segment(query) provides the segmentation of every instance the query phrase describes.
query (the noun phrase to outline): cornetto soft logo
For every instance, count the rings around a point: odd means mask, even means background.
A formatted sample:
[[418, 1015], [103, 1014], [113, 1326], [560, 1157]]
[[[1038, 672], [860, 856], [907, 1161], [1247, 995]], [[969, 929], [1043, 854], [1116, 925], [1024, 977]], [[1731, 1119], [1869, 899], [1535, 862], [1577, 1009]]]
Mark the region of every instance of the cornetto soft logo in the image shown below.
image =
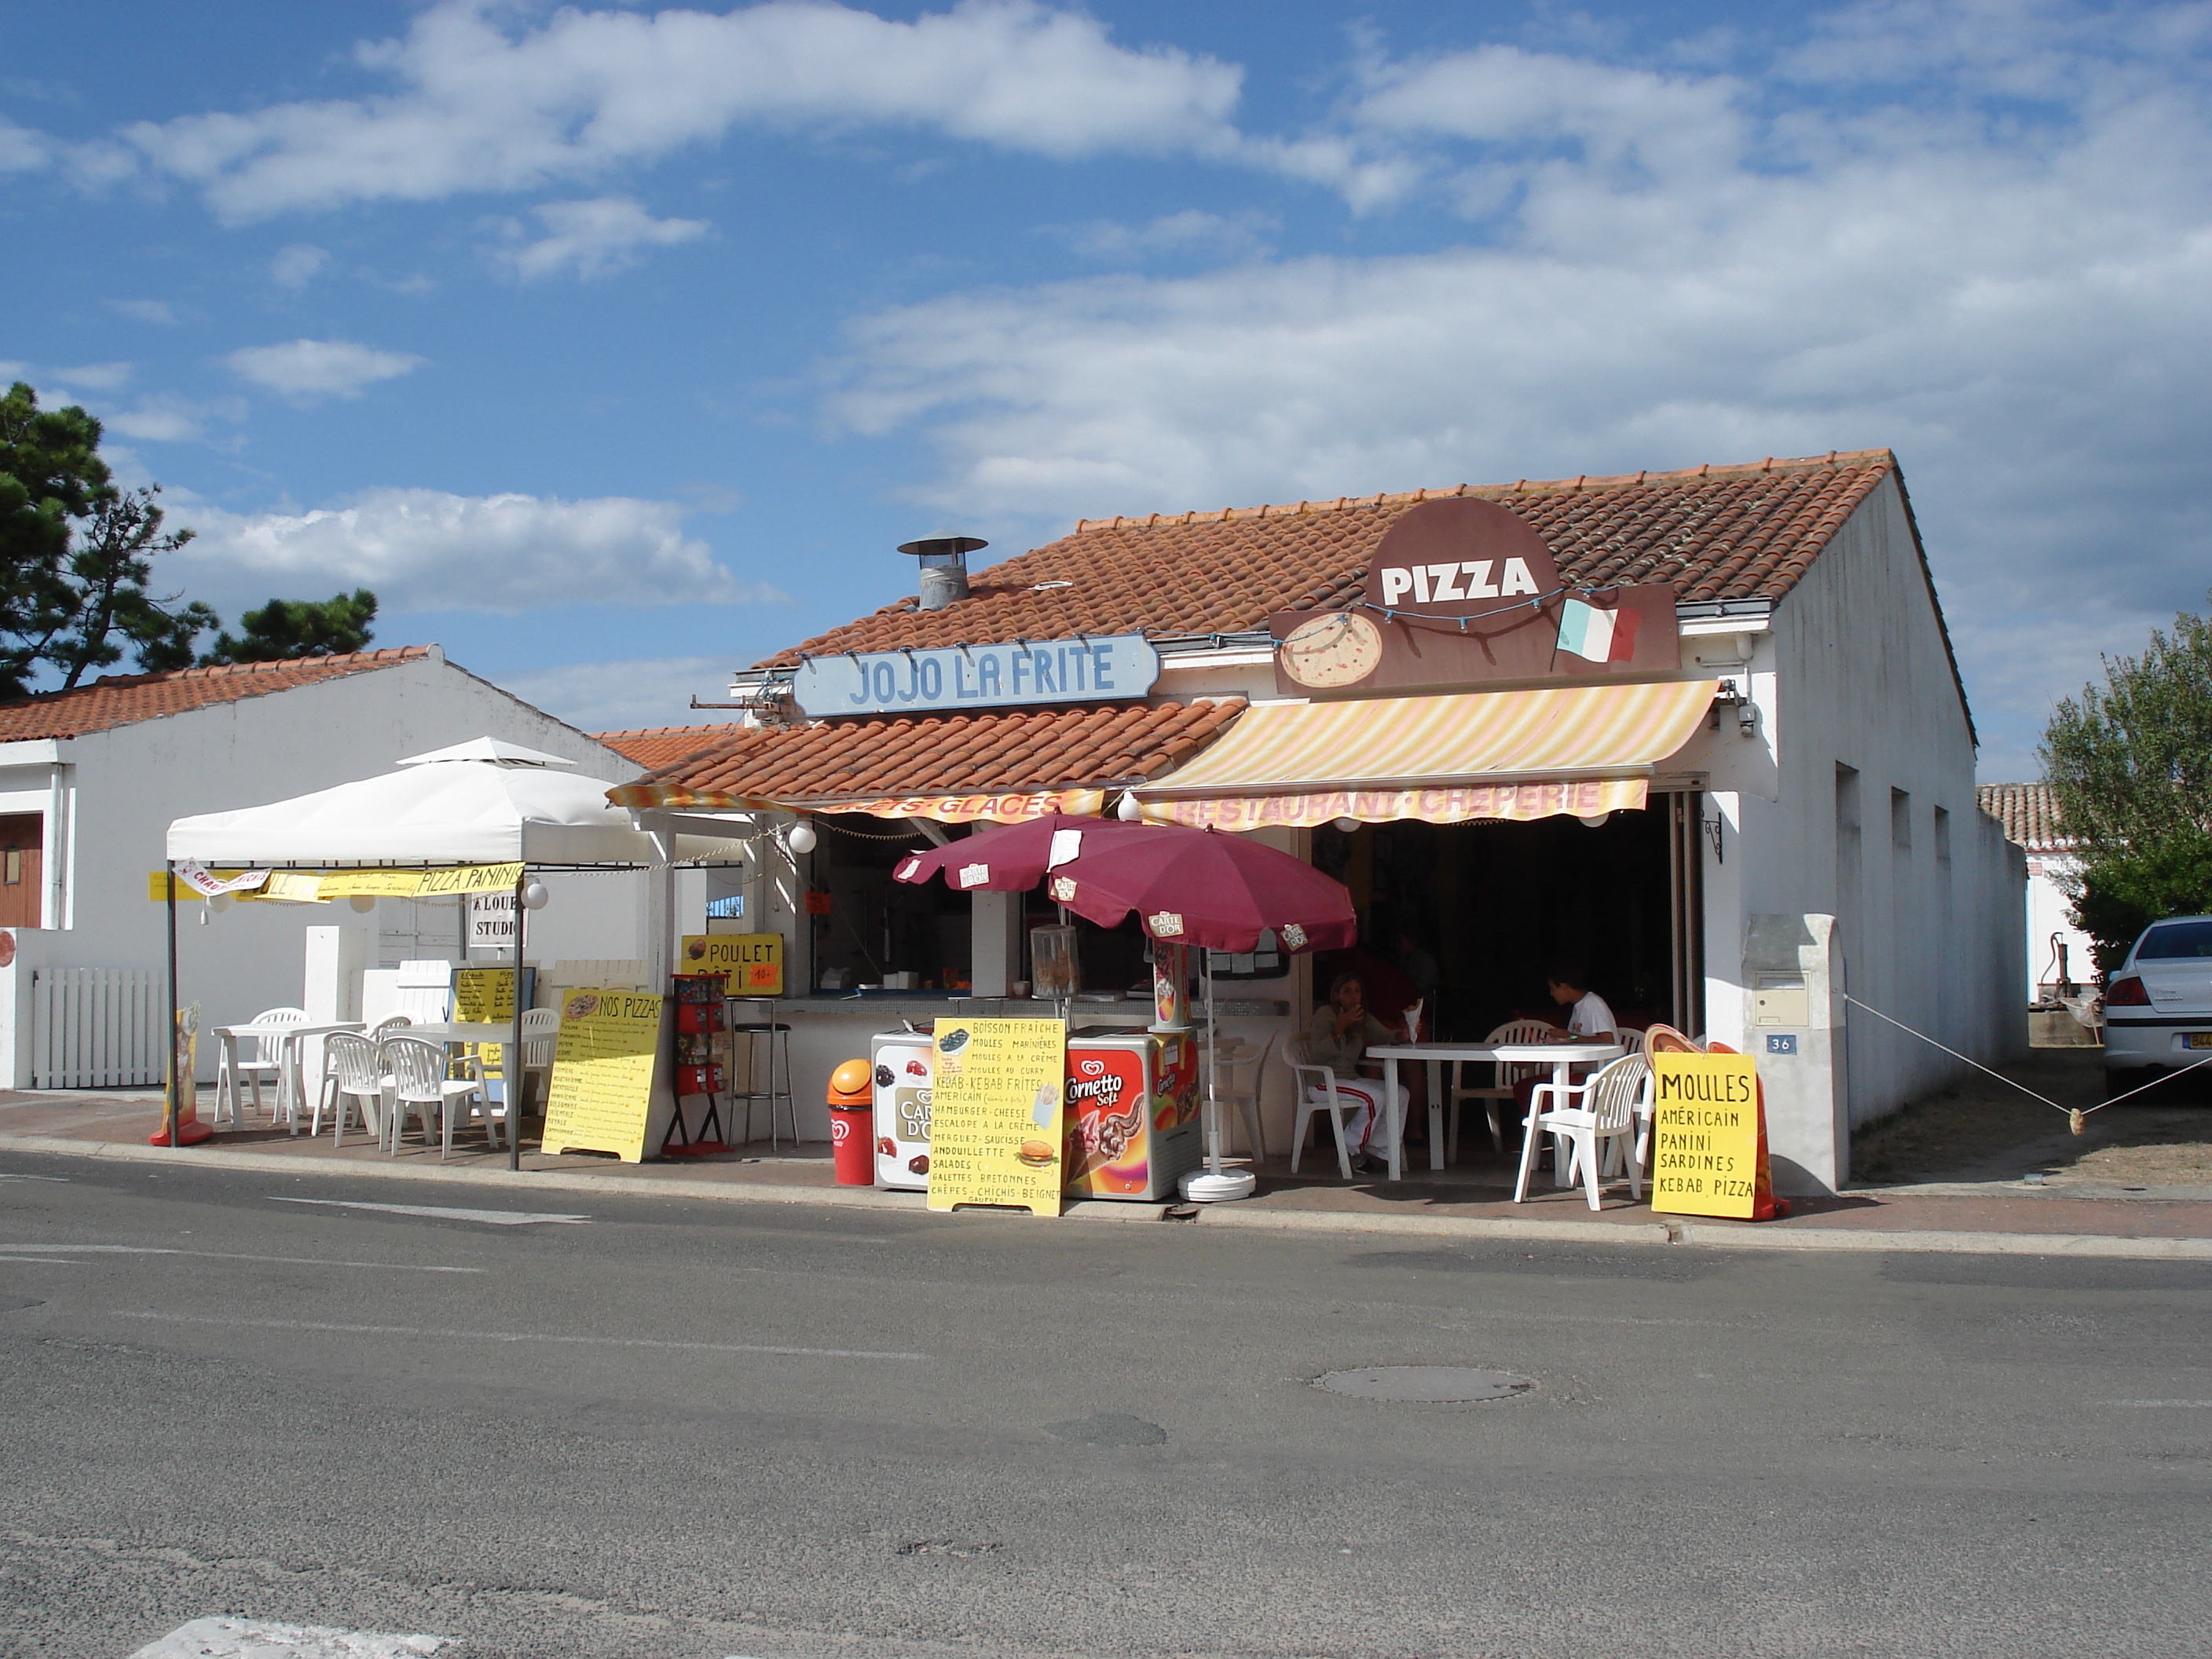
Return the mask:
[[1109, 1113], [1115, 1109], [1127, 1080], [1121, 1074], [1110, 1070], [1103, 1060], [1094, 1059], [1081, 1060], [1077, 1068], [1083, 1075], [1067, 1079], [1066, 1093], [1067, 1105], [1087, 1105]]

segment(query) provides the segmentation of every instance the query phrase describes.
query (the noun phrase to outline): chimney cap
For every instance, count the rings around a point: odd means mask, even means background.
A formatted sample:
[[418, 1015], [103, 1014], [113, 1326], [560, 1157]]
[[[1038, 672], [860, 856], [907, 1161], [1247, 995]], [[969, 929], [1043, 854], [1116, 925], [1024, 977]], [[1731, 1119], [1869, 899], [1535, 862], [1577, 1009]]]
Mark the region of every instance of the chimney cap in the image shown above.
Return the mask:
[[928, 557], [961, 556], [969, 552], [983, 549], [990, 544], [985, 540], [973, 537], [957, 536], [921, 539], [900, 545], [897, 550], [903, 554]]

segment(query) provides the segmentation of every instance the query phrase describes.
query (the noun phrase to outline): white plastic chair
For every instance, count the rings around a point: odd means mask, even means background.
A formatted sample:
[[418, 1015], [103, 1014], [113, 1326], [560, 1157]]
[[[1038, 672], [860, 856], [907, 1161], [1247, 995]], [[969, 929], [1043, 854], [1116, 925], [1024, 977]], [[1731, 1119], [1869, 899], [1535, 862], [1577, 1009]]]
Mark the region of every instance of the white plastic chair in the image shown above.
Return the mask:
[[1267, 1157], [1259, 1102], [1267, 1060], [1272, 1053], [1279, 1034], [1271, 1033], [1259, 1049], [1244, 1051], [1220, 1060], [1218, 1084], [1221, 1105], [1237, 1108], [1245, 1127], [1249, 1152], [1255, 1163]]
[[[557, 1009], [525, 1009], [522, 1017], [523, 1052], [521, 1096], [526, 1104], [533, 1076], [549, 1081], [554, 1060], [560, 1017]], [[471, 1052], [471, 1064], [477, 1073], [486, 1079], [497, 1079], [502, 1081], [501, 1105], [504, 1105], [507, 1044], [483, 1045]], [[486, 1063], [483, 1057], [483, 1048], [497, 1047], [501, 1056], [497, 1063]]]
[[[242, 1122], [240, 1084], [241, 1078], [251, 1090], [256, 1115], [262, 1110], [261, 1082], [264, 1075], [276, 1089], [278, 1103], [283, 1102], [283, 1070], [285, 1037], [272, 1033], [248, 1039], [250, 1048], [242, 1043], [234, 1070], [229, 1077], [228, 1088], [234, 1122]], [[304, 1024], [309, 1018], [303, 1008], [282, 1006], [265, 1010], [253, 1017], [251, 1024], [282, 1026]], [[223, 1092], [219, 1080], [218, 1097]], [[272, 1125], [276, 1114], [272, 1107]]]
[[391, 1154], [395, 1157], [409, 1116], [421, 1119], [426, 1143], [431, 1135], [433, 1113], [442, 1130], [441, 1162], [451, 1153], [454, 1125], [462, 1115], [483, 1115], [490, 1145], [498, 1146], [497, 1113], [483, 1097], [481, 1083], [475, 1079], [450, 1079], [446, 1049], [442, 1044], [404, 1036], [390, 1038], [379, 1046], [382, 1061], [391, 1076]]
[[412, 1016], [405, 1013], [397, 1013], [382, 1019], [367, 1034], [370, 1041], [379, 1042], [393, 1035], [401, 1032], [416, 1023]]
[[1646, 1034], [1644, 1030], [1625, 1026], [1616, 1026], [1615, 1037], [1628, 1054], [1644, 1054], [1646, 1051]]
[[[1466, 1060], [1455, 1067], [1455, 1080], [1449, 1092], [1450, 1110], [1447, 1141], [1447, 1162], [1455, 1162], [1462, 1106], [1468, 1101], [1481, 1101], [1486, 1108], [1488, 1128], [1495, 1150], [1503, 1152], [1502, 1111], [1505, 1103], [1516, 1098], [1516, 1085], [1528, 1078], [1546, 1076], [1550, 1068], [1540, 1064], [1497, 1065], [1495, 1084], [1478, 1085], [1463, 1082], [1466, 1066], [1482, 1063]], [[1484, 1046], [1545, 1042], [1556, 1035], [1556, 1028], [1539, 1019], [1510, 1021], [1492, 1030], [1484, 1040]]]
[[1560, 1186], [1571, 1186], [1578, 1170], [1592, 1211], [1598, 1211], [1605, 1152], [1617, 1144], [1626, 1158], [1626, 1176], [1633, 1199], [1641, 1200], [1642, 1162], [1630, 1153], [1641, 1117], [1647, 1116], [1652, 1073], [1646, 1057], [1632, 1054], [1611, 1061], [1582, 1085], [1539, 1084], [1533, 1092], [1513, 1201], [1525, 1201], [1539, 1135], [1547, 1133], [1564, 1139], [1571, 1149], [1560, 1165]]
[[1339, 1096], [1335, 1074], [1327, 1066], [1312, 1062], [1306, 1040], [1301, 1036], [1285, 1044], [1284, 1051], [1292, 1075], [1296, 1113], [1291, 1148], [1290, 1172], [1296, 1174], [1311, 1117], [1317, 1114], [1328, 1114], [1334, 1129], [1341, 1177], [1347, 1181], [1352, 1178], [1344, 1115], [1355, 1108]]
[[391, 1083], [374, 1042], [358, 1035], [341, 1031], [325, 1038], [325, 1086], [317, 1101], [310, 1134], [319, 1134], [321, 1116], [327, 1103], [334, 1121], [334, 1146], [341, 1146], [349, 1119], [358, 1110], [364, 1132], [381, 1137], [383, 1091]]

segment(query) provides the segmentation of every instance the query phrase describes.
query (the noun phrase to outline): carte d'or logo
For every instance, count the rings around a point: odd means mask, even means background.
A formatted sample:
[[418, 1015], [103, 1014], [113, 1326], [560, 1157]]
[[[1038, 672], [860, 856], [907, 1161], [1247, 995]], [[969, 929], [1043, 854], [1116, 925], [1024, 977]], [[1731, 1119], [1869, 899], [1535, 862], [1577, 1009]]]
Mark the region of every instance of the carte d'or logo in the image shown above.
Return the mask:
[[1146, 918], [1146, 925], [1153, 936], [1160, 938], [1173, 938], [1181, 936], [1185, 931], [1184, 919], [1182, 914], [1162, 911]]

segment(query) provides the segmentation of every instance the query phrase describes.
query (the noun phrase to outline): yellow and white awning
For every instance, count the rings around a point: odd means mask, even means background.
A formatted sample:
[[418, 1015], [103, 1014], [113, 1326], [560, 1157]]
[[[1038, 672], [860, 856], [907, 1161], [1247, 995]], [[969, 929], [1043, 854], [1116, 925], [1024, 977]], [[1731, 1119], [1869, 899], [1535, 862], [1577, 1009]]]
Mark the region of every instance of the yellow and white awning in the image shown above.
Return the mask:
[[1644, 805], [1652, 766], [1682, 747], [1707, 714], [1717, 683], [1701, 681], [1613, 684], [1319, 703], [1261, 703], [1249, 708], [1228, 733], [1183, 767], [1134, 789], [1146, 819], [1237, 832], [1272, 826], [1309, 827], [1346, 817], [1371, 822], [1416, 819], [1438, 823], [1598, 814]]

